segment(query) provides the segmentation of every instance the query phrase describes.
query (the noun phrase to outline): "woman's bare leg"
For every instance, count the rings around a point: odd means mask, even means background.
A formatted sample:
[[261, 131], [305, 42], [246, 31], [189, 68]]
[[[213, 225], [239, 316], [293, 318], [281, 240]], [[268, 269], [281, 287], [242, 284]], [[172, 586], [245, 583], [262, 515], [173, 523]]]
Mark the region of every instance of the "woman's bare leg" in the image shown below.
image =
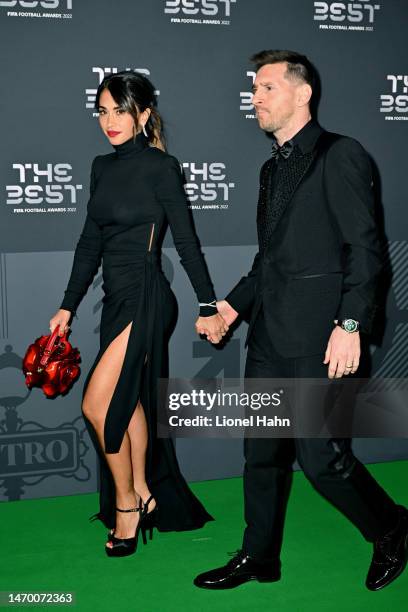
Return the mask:
[[[145, 475], [145, 461], [148, 438], [148, 433], [146, 420], [144, 411], [140, 402], [139, 402], [132, 416], [127, 430], [129, 435], [131, 448], [131, 457], [133, 473], [133, 483], [137, 496], [145, 502], [150, 497], [151, 493], [146, 482]], [[148, 508], [149, 512], [157, 505], [154, 499], [149, 504]]]
[[[104, 425], [109, 404], [119, 377], [125, 354], [129, 335], [132, 323], [130, 323], [111, 343], [103, 354], [90, 379], [83, 402], [82, 410], [94, 427], [115, 482], [116, 506], [122, 509], [136, 508], [136, 500], [131, 455], [131, 448], [129, 434], [125, 433], [120, 449], [118, 453], [105, 453], [104, 438]], [[126, 538], [133, 537], [140, 516], [138, 512], [124, 513], [117, 512], [115, 534], [119, 538]], [[106, 545], [112, 547], [109, 541]]]

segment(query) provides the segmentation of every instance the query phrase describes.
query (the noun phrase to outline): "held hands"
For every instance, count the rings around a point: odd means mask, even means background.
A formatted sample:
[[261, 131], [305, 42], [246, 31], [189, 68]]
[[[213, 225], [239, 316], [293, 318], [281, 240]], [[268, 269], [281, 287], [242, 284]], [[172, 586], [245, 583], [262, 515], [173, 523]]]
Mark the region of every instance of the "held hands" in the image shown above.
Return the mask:
[[217, 302], [217, 306], [218, 314], [210, 317], [199, 317], [196, 322], [196, 330], [198, 334], [204, 334], [210, 342], [219, 343], [222, 338], [227, 332], [230, 326], [236, 319], [239, 313], [232, 308], [227, 301], [223, 300]]
[[360, 346], [360, 336], [359, 332], [349, 333], [337, 325], [333, 330], [329, 339], [325, 355], [324, 364], [329, 364], [328, 373], [328, 378], [341, 378], [343, 375], [354, 374], [359, 367], [359, 363], [361, 351]]
[[59, 336], [62, 336], [65, 331], [66, 333], [69, 329], [68, 323], [71, 317], [71, 312], [64, 309], [60, 309], [51, 319], [49, 323], [51, 334], [57, 325], [61, 326], [60, 327], [59, 332]]
[[216, 314], [208, 317], [198, 317], [198, 318], [195, 324], [197, 334], [202, 334], [207, 336], [207, 340], [215, 344], [219, 343], [222, 338], [227, 332], [229, 328], [228, 326], [220, 314]]

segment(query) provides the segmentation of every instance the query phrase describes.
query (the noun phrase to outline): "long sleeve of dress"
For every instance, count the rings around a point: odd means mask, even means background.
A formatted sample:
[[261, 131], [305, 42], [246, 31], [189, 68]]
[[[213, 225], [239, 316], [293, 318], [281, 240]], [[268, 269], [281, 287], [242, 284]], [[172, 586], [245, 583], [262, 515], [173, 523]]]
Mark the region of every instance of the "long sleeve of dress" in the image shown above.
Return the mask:
[[[83, 229], [76, 246], [71, 274], [68, 283], [60, 308], [68, 310], [74, 314], [93, 279], [101, 263], [102, 249], [101, 229], [94, 219], [87, 213]], [[95, 185], [95, 159], [92, 164], [90, 184], [90, 196], [92, 196]]]
[[[216, 299], [213, 287], [194, 227], [192, 216], [185, 193], [180, 165], [175, 157], [166, 155], [161, 168], [160, 179], [156, 188], [157, 197], [164, 208], [178, 254], [195, 292], [199, 302], [208, 304]], [[217, 309], [210, 306], [200, 306], [200, 316], [209, 316], [217, 313]]]

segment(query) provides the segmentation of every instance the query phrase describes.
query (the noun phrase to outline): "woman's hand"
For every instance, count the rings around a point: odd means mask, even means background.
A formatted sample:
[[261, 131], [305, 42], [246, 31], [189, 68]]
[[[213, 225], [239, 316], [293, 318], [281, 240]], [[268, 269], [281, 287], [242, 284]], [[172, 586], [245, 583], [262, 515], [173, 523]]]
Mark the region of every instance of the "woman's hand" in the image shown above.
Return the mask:
[[205, 317], [198, 317], [198, 318], [195, 324], [196, 330], [199, 335], [202, 334], [206, 335], [208, 340], [213, 343], [219, 343], [222, 338], [228, 331], [229, 327], [224, 320], [221, 315], [217, 313], [216, 315]]
[[61, 326], [59, 327], [59, 336], [61, 336], [70, 329], [68, 323], [71, 317], [71, 312], [64, 309], [60, 309], [51, 319], [49, 323], [51, 334], [57, 325]]

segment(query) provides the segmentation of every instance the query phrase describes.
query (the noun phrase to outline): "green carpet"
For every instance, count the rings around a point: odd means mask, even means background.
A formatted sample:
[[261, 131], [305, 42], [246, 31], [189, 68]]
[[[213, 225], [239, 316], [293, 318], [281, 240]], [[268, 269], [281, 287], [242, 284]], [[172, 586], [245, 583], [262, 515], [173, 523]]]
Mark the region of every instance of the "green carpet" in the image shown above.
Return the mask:
[[[198, 573], [225, 563], [229, 558], [227, 553], [240, 547], [243, 526], [242, 511], [242, 480], [238, 478], [196, 483], [191, 486], [216, 520], [198, 531], [162, 534], [154, 532], [154, 540], [144, 547], [141, 539], [135, 555], [121, 559], [108, 558], [104, 551], [106, 530], [99, 521], [91, 523], [86, 519], [97, 509], [97, 495], [93, 494], [5, 503], [1, 504], [2, 520], [0, 591], [75, 591], [77, 604], [67, 609], [102, 612], [128, 611], [146, 612], [199, 611], [211, 612], [220, 610], [224, 612], [272, 610], [282, 612], [339, 612], [346, 609], [358, 612], [397, 611], [408, 610], [408, 570], [390, 586], [377, 593], [369, 592], [363, 585], [373, 549], [349, 522], [314, 491], [301, 472], [296, 471], [288, 510], [282, 556], [282, 580], [272, 584], [247, 583], [233, 590], [217, 592], [201, 590], [193, 586], [192, 579]], [[399, 462], [372, 465], [368, 468], [397, 502], [408, 505], [407, 473], [408, 462]], [[34, 606], [43, 610], [47, 606]]]

